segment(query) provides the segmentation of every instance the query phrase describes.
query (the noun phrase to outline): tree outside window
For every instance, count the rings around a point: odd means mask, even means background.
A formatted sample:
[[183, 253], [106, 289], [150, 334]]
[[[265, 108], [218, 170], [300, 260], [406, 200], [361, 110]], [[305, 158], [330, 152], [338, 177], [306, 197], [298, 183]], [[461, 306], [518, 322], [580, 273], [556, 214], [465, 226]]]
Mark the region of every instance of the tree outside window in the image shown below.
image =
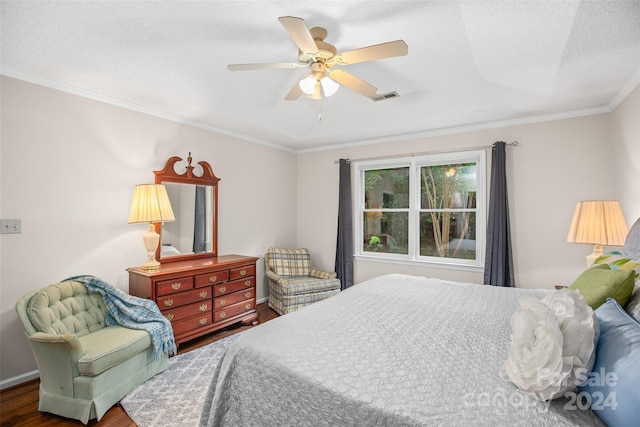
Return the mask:
[[476, 223], [475, 219], [476, 199], [476, 163], [465, 163], [463, 164], [448, 164], [420, 167], [421, 188], [420, 227], [420, 255], [455, 258], [476, 259]]

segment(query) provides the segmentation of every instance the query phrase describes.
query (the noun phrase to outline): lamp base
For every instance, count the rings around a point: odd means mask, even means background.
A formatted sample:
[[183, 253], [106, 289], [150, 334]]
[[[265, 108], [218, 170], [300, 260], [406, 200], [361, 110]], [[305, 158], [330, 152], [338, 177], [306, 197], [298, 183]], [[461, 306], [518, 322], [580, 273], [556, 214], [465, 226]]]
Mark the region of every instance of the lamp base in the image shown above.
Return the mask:
[[160, 236], [155, 230], [153, 223], [149, 223], [147, 231], [143, 237], [144, 244], [147, 251], [148, 258], [146, 262], [141, 266], [141, 269], [147, 271], [156, 271], [161, 268], [161, 264], [155, 259], [155, 255], [158, 245]]
[[161, 265], [155, 258], [152, 260], [147, 260], [141, 267], [142, 270], [149, 271], [156, 271], [160, 270], [161, 266]]
[[593, 266], [596, 259], [603, 255], [603, 249], [602, 245], [597, 244], [593, 244], [593, 253], [587, 256], [586, 259], [587, 267], [590, 268]]

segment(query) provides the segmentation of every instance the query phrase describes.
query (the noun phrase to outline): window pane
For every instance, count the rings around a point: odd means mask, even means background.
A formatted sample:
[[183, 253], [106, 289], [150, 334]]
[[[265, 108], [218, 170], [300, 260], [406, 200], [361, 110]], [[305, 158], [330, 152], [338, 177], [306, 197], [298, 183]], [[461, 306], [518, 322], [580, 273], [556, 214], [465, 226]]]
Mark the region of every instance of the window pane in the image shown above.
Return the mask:
[[409, 168], [407, 167], [389, 169], [369, 170], [365, 171], [365, 209], [380, 209], [409, 208]]
[[460, 209], [475, 208], [476, 178], [476, 163], [466, 163], [462, 164], [452, 164], [428, 166], [420, 167], [421, 191], [421, 209]]
[[363, 251], [374, 252], [408, 254], [408, 212], [364, 212], [363, 223], [364, 227], [363, 232], [364, 239], [363, 244]]
[[426, 256], [476, 260], [476, 216], [475, 212], [442, 212], [437, 211], [433, 212], [420, 212], [420, 256]]

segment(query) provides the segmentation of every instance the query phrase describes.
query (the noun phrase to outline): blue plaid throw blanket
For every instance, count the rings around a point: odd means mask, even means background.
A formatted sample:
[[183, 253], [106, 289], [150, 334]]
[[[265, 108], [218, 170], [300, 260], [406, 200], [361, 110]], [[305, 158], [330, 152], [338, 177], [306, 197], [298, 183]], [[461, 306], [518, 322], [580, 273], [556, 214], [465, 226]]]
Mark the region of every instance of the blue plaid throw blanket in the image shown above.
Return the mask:
[[84, 284], [90, 292], [101, 294], [107, 308], [106, 325], [118, 325], [132, 329], [145, 330], [150, 333], [154, 351], [154, 358], [159, 359], [163, 353], [169, 356], [178, 353], [170, 321], [162, 315], [156, 304], [150, 300], [129, 295], [100, 279], [90, 275], [80, 275], [67, 278], [66, 280], [79, 282]]

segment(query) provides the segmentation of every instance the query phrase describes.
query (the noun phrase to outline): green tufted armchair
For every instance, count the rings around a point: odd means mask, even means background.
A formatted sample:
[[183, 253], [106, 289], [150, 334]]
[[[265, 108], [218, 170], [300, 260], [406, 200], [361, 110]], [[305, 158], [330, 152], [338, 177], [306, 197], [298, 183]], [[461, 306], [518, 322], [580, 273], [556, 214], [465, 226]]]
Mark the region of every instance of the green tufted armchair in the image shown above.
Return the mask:
[[281, 315], [298, 310], [303, 307], [338, 294], [341, 286], [340, 280], [336, 277], [336, 273], [317, 269], [312, 266], [309, 252], [306, 248], [296, 249], [283, 249], [270, 247], [265, 256], [265, 271], [269, 284], [270, 292], [268, 305]]
[[66, 281], [26, 294], [16, 304], [16, 312], [23, 326], [38, 366], [40, 377], [39, 410], [79, 420], [85, 424], [94, 417], [99, 421], [106, 411], [125, 396], [130, 390], [168, 367], [167, 356], [154, 361], [151, 338], [148, 332], [116, 326], [107, 326], [105, 322], [106, 307], [100, 294], [89, 293], [84, 284], [72, 281]]

